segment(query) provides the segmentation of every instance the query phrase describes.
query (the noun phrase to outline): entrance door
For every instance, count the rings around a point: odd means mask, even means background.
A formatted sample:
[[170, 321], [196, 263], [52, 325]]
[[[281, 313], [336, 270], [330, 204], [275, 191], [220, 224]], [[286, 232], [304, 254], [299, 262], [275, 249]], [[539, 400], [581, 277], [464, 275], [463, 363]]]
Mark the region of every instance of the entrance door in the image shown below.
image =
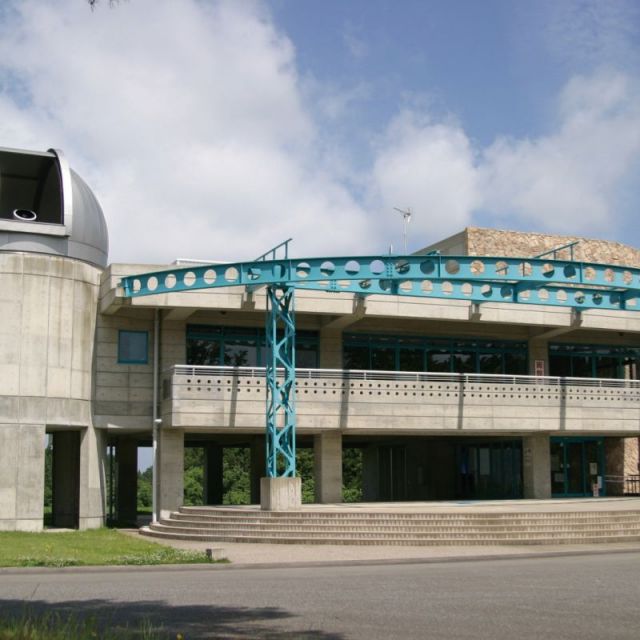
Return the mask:
[[604, 447], [602, 438], [551, 438], [551, 476], [552, 496], [557, 497], [563, 497], [594, 496], [593, 486], [598, 484], [598, 495], [604, 495], [605, 487], [603, 483], [604, 471]]
[[459, 445], [457, 450], [459, 475], [458, 480], [458, 497], [466, 499], [501, 499], [518, 498], [522, 496], [522, 470], [521, 466], [522, 454], [521, 443], [512, 441], [486, 441]]
[[383, 501], [401, 501], [406, 499], [406, 449], [404, 445], [383, 445], [378, 448], [379, 472], [379, 499]]

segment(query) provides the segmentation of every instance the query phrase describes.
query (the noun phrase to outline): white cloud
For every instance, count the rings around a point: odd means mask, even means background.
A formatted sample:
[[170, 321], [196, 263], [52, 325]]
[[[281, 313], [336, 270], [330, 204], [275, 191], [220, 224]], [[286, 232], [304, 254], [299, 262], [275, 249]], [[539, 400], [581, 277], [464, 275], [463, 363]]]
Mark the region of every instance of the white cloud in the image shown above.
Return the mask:
[[137, 0], [91, 11], [81, 0], [14, 0], [0, 15], [0, 145], [31, 148], [59, 147], [96, 191], [110, 223], [111, 261], [169, 261], [178, 256], [214, 259], [248, 259], [293, 235], [296, 255], [383, 252], [390, 242], [401, 249], [402, 220], [392, 207], [411, 207], [410, 251], [477, 221], [477, 213], [502, 225], [560, 232], [587, 233], [616, 227], [620, 189], [630, 182], [630, 167], [640, 162], [640, 103], [637, 82], [629, 75], [604, 71], [571, 79], [558, 99], [556, 122], [544, 136], [528, 139], [501, 138], [483, 148], [454, 120], [433, 117], [428, 104], [411, 102], [372, 143], [369, 173], [356, 168], [348, 149], [339, 148], [335, 132], [367, 120], [357, 112], [369, 95], [366, 84], [345, 90], [299, 79], [294, 45], [276, 27], [259, 1]]
[[227, 259], [250, 258], [293, 234], [297, 253], [348, 251], [355, 243], [354, 237], [367, 238], [364, 212], [334, 176], [322, 170], [322, 160], [316, 157], [317, 131], [301, 97], [292, 43], [276, 30], [259, 2], [211, 2], [156, 0], [121, 3], [111, 10], [104, 6], [93, 12], [79, 0], [48, 1], [16, 2], [0, 30], [0, 66], [23, 81], [31, 95], [25, 106], [9, 91], [0, 96], [0, 140], [7, 146], [60, 147], [95, 189], [106, 212], [110, 228], [112, 260], [170, 260], [177, 255]]
[[416, 248], [465, 226], [470, 222], [473, 210], [480, 204], [473, 147], [464, 131], [456, 123], [438, 123], [422, 118], [413, 111], [404, 111], [391, 124], [385, 136], [378, 144], [378, 153], [373, 172], [373, 181], [379, 195], [378, 200], [386, 212], [384, 226], [389, 238], [394, 238], [396, 250], [400, 249], [401, 216], [393, 211], [393, 207], [403, 208], [410, 206], [414, 212], [410, 226], [411, 247]]
[[378, 147], [372, 182], [377, 201], [383, 205], [386, 221], [380, 226], [399, 248], [401, 221], [392, 218], [392, 207], [412, 207], [411, 245], [414, 249], [476, 222], [480, 211], [484, 220], [502, 226], [561, 233], [596, 234], [605, 232], [609, 235], [623, 224], [623, 213], [617, 209], [620, 194], [630, 179], [632, 169], [640, 160], [640, 93], [636, 82], [627, 75], [601, 71], [588, 76], [575, 76], [567, 84], [557, 102], [557, 125], [546, 135], [535, 138], [500, 138], [484, 148], [474, 143], [457, 122], [433, 122], [416, 110], [405, 111], [394, 120]]
[[484, 197], [483, 206], [503, 220], [507, 218], [542, 229], [561, 232], [584, 233], [599, 233], [616, 225], [616, 191], [626, 178], [634, 160], [640, 157], [640, 106], [638, 88], [628, 77], [603, 71], [589, 77], [575, 77], [566, 85], [559, 102], [559, 126], [552, 134], [535, 139], [499, 139], [484, 151], [481, 167], [482, 186]]

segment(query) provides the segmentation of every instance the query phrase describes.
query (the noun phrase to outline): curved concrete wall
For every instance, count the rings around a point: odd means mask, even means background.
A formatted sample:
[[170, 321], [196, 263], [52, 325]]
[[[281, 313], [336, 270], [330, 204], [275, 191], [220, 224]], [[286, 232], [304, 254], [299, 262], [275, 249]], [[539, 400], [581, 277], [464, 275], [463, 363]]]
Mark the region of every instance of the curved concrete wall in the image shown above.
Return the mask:
[[93, 431], [91, 406], [93, 354], [100, 269], [80, 261], [61, 257], [0, 251], [0, 353], [4, 354], [0, 366], [0, 529], [38, 530], [42, 529], [45, 431], [81, 430], [79, 511], [81, 527], [101, 525], [104, 516], [102, 466], [104, 456], [101, 435]]

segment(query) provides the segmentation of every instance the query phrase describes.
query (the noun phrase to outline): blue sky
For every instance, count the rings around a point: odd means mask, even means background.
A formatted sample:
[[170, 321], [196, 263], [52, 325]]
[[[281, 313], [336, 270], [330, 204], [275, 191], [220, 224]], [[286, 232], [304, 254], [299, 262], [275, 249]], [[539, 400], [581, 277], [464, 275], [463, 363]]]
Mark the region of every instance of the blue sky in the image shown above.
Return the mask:
[[409, 238], [410, 251], [471, 225], [594, 236], [640, 245], [638, 170], [640, 166], [640, 3], [622, 0], [453, 1], [375, 0], [128, 0], [110, 8], [105, 0], [92, 12], [82, 0], [6, 0], [0, 9], [0, 145], [41, 149], [58, 146], [98, 193], [110, 227], [111, 261], [168, 262], [178, 257], [235, 260], [250, 258], [293, 235], [295, 255], [386, 253], [390, 244], [401, 249], [402, 220], [392, 207], [411, 207], [414, 213]]

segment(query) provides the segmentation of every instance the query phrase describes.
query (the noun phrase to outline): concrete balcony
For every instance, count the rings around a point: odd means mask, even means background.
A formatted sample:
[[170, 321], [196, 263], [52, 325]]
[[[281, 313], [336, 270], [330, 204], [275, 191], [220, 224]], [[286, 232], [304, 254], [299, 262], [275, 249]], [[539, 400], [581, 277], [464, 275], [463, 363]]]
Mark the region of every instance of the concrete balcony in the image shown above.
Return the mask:
[[[353, 435], [420, 435], [490, 435], [525, 434], [539, 432], [562, 434], [640, 435], [640, 381], [630, 380], [466, 374], [423, 373], [343, 370], [298, 369], [296, 393], [298, 428], [300, 434], [336, 430]], [[196, 431], [224, 433], [259, 433], [264, 429], [266, 397], [265, 369], [244, 367], [209, 367], [178, 365], [164, 372], [162, 410], [164, 425]]]

